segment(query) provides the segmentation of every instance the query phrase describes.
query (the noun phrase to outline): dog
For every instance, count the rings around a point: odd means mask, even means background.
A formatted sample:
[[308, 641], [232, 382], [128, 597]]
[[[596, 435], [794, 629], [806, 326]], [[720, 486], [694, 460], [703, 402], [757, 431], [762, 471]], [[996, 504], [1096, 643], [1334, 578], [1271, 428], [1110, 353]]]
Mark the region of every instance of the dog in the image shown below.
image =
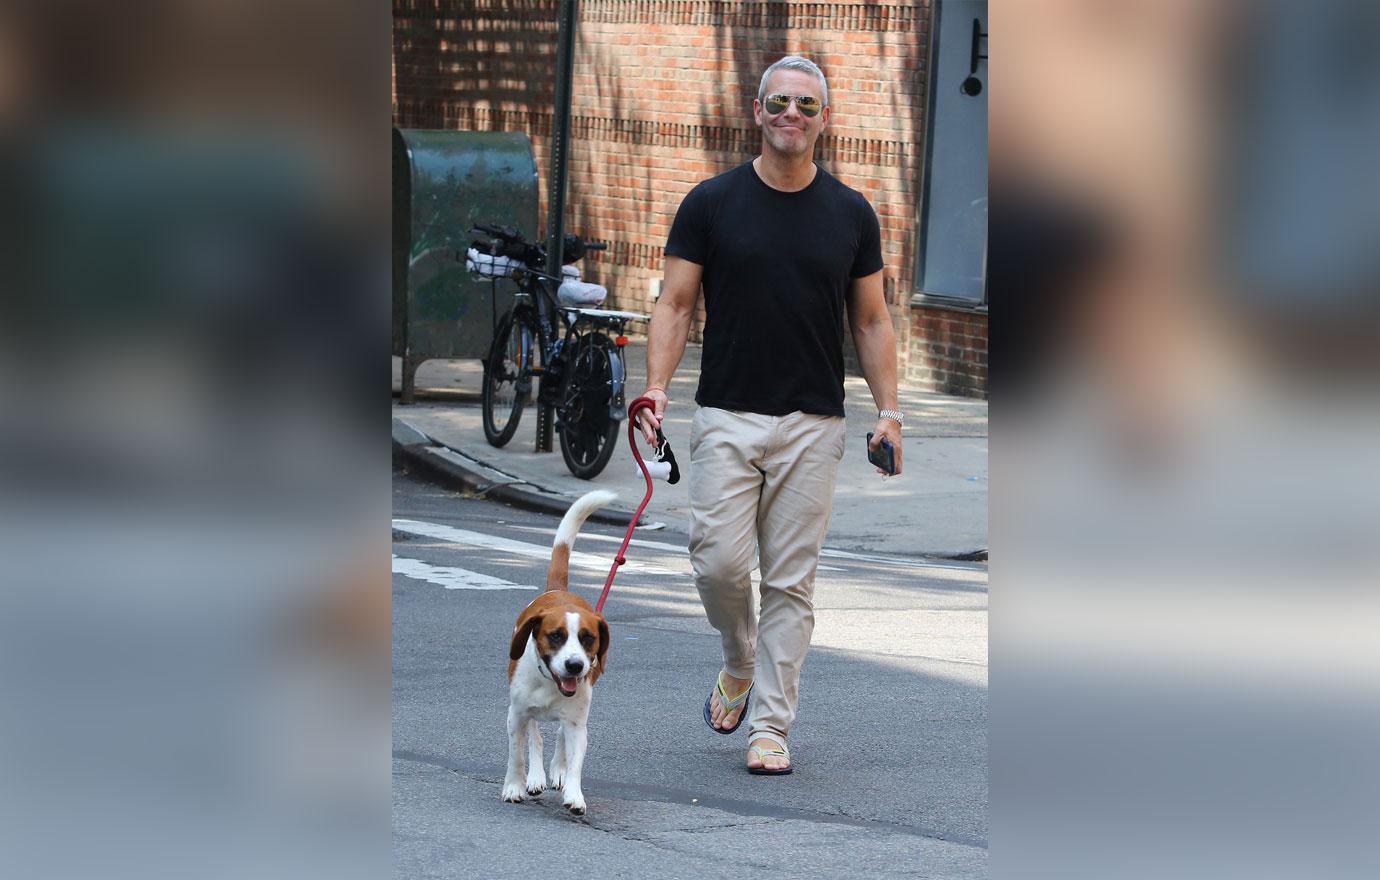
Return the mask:
[[[507, 720], [509, 751], [502, 801], [520, 803], [526, 795], [536, 796], [547, 788], [548, 778], [542, 767], [543, 746], [538, 721], [560, 721], [549, 772], [549, 785], [563, 791], [563, 804], [572, 814], [583, 815], [587, 810], [580, 783], [587, 744], [586, 724], [591, 704], [593, 686], [605, 669], [610, 639], [608, 624], [584, 599], [568, 590], [569, 557], [575, 537], [588, 516], [617, 497], [613, 492], [593, 491], [579, 498], [564, 515], [554, 541], [545, 590], [519, 614], [512, 636], [508, 674], [510, 698]], [[524, 774], [524, 747], [527, 761]]]

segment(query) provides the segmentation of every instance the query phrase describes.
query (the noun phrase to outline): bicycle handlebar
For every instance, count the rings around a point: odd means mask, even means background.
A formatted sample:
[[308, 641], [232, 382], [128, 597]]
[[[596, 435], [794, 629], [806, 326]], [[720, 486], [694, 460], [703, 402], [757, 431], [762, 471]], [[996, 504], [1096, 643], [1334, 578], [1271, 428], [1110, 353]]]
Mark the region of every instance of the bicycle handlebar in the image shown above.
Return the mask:
[[484, 224], [477, 224], [470, 229], [470, 233], [480, 233], [507, 240], [526, 243], [519, 232], [515, 228]]
[[[543, 245], [527, 241], [518, 230], [512, 227], [489, 224], [475, 224], [469, 232], [483, 234], [502, 242], [506, 246], [504, 254], [520, 259], [524, 263], [533, 267], [540, 265], [545, 259], [546, 251]], [[608, 248], [608, 242], [591, 242], [573, 234], [565, 234], [562, 250], [562, 263], [568, 264], [578, 261], [587, 251], [602, 251]]]

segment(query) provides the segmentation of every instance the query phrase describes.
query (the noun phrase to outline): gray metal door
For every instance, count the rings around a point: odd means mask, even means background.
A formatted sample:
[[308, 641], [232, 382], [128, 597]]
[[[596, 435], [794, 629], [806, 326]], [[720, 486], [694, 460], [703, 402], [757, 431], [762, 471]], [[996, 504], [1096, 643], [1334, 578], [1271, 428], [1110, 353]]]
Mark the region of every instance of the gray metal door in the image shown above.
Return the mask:
[[987, 3], [974, 0], [937, 0], [934, 16], [926, 165], [920, 224], [920, 257], [918, 293], [978, 302], [985, 300], [988, 187], [988, 126]]

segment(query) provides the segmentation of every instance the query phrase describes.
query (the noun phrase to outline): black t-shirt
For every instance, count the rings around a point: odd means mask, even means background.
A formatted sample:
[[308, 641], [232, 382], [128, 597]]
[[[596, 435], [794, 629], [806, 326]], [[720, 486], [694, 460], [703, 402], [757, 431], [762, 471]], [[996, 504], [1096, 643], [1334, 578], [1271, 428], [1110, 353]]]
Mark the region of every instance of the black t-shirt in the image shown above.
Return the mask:
[[882, 269], [878, 220], [866, 198], [819, 167], [807, 188], [796, 192], [777, 191], [761, 181], [750, 161], [695, 186], [682, 201], [670, 232], [665, 253], [702, 265], [706, 315], [700, 379], [696, 399], [699, 405], [771, 415], [795, 412], [843, 416], [843, 323], [846, 294], [851, 281]]

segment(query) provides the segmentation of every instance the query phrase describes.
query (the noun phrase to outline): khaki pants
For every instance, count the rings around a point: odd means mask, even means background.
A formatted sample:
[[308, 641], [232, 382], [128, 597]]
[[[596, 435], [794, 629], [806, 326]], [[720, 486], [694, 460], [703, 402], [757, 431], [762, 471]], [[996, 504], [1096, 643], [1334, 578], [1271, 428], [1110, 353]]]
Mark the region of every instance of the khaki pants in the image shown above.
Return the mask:
[[[691, 440], [691, 529], [689, 547], [697, 587], [709, 621], [721, 633], [725, 668], [730, 675], [755, 681], [749, 720], [751, 735], [768, 735], [784, 743], [796, 713], [799, 678], [814, 626], [812, 595], [818, 557], [827, 529], [838, 466], [844, 447], [844, 418], [796, 413], [780, 417], [701, 407], [693, 418]], [[750, 574], [760, 561], [760, 620], [754, 616]]]

